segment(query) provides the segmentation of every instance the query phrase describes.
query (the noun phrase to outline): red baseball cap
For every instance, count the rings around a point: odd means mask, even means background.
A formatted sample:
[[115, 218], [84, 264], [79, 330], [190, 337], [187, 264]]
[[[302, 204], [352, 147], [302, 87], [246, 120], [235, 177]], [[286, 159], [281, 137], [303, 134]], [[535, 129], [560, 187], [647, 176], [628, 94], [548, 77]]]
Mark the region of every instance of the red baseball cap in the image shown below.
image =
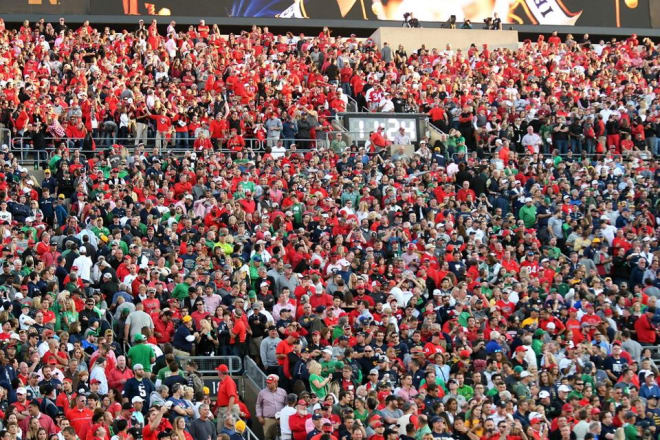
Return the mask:
[[220, 372], [224, 373], [228, 373], [229, 371], [229, 370], [227, 366], [228, 365], [222, 364], [215, 368]]

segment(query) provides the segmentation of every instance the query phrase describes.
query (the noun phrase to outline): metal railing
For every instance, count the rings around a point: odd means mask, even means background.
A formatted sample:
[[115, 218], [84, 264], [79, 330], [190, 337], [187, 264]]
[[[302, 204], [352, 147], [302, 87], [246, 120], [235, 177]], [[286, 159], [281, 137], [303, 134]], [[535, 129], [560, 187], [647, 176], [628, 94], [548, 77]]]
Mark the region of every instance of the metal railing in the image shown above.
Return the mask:
[[346, 111], [349, 112], [359, 112], [359, 106], [356, 100], [352, 98], [353, 97], [347, 95], [348, 101], [348, 102], [346, 106]]
[[[114, 144], [119, 144], [126, 148], [130, 151], [137, 147], [135, 138], [114, 138], [111, 143], [101, 142], [96, 144], [95, 149], [85, 149], [80, 145], [84, 139], [78, 138], [46, 138], [46, 149], [34, 149], [29, 138], [19, 137], [11, 140], [11, 151], [16, 154], [21, 163], [46, 161], [50, 158], [56, 147], [64, 143], [72, 150], [77, 150], [87, 154], [94, 154], [111, 149]], [[293, 144], [304, 147], [303, 150], [311, 150], [317, 147], [323, 147], [327, 139], [324, 132], [321, 137], [314, 139], [290, 139], [286, 138], [264, 140], [253, 138], [244, 138], [245, 145], [240, 151], [248, 153], [264, 154], [269, 147], [277, 146], [280, 141], [287, 150]], [[200, 152], [206, 148], [194, 148], [194, 139], [188, 137], [189, 143], [183, 146], [174, 139], [166, 141], [152, 137], [141, 139], [146, 140], [144, 148], [159, 147], [159, 153], [167, 152], [173, 154], [183, 154], [187, 152]], [[212, 139], [213, 152], [231, 153], [236, 151], [227, 146], [228, 138]]]
[[248, 440], [261, 440], [250, 428], [246, 426], [243, 437]]
[[[285, 150], [278, 153], [285, 155], [323, 150], [331, 146], [332, 142], [340, 133], [348, 146], [353, 144], [363, 148], [369, 140], [369, 132], [353, 132], [344, 130], [322, 131], [316, 139], [292, 139], [266, 140], [250, 138], [245, 139], [245, 146], [241, 151], [248, 157], [265, 154], [269, 146], [274, 145], [281, 141]], [[47, 144], [51, 143], [44, 149], [33, 149], [27, 137], [11, 138], [11, 132], [6, 129], [0, 129], [0, 133], [6, 133], [11, 143], [11, 151], [18, 159], [22, 166], [46, 162], [51, 158], [57, 144], [70, 141], [74, 144], [82, 139], [52, 138], [47, 138]], [[184, 147], [168, 144], [160, 145], [159, 154], [166, 153], [177, 156], [190, 152], [199, 152], [205, 149], [195, 149], [192, 145]], [[428, 123], [425, 135], [430, 136], [431, 145], [438, 138], [444, 138], [445, 133]], [[79, 151], [88, 157], [111, 148], [113, 144], [108, 145], [97, 145], [96, 149], [70, 148]], [[217, 139], [216, 145], [212, 148], [212, 152], [231, 153], [235, 151], [226, 147], [227, 138]], [[130, 152], [136, 147], [134, 138], [116, 138], [116, 142], [122, 145]], [[147, 138], [145, 149], [153, 148], [157, 138]], [[527, 152], [520, 153], [513, 151], [518, 157], [530, 156]], [[585, 154], [590, 157], [602, 156], [603, 153]], [[644, 159], [649, 159], [653, 157], [653, 153], [649, 151]], [[296, 144], [295, 153], [289, 149], [292, 144]], [[547, 154], [540, 154], [541, 158], [551, 157]], [[580, 157], [584, 154], [572, 153], [576, 157]], [[623, 160], [630, 159], [623, 155]]]
[[246, 356], [244, 360], [244, 364], [245, 368], [244, 373], [245, 377], [252, 381], [255, 387], [259, 390], [266, 388], [266, 375], [256, 363], [250, 357]]
[[239, 356], [187, 356], [185, 357], [181, 357], [182, 362], [195, 361], [198, 367], [197, 371], [202, 375], [216, 375], [218, 366], [221, 365], [227, 365], [230, 374], [233, 375], [239, 374], [242, 370], [243, 366], [243, 362]]

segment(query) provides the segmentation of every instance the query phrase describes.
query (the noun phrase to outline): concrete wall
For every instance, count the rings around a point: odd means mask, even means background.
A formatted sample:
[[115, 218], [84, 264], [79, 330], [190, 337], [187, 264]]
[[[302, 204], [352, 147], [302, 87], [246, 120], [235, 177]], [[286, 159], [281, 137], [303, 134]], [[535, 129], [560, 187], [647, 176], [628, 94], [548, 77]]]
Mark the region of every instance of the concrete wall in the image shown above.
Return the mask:
[[253, 382], [245, 376], [242, 377], [243, 383], [243, 393], [242, 398], [245, 403], [252, 413], [252, 426], [250, 427], [255, 434], [261, 439], [265, 438], [264, 437], [263, 428], [259, 423], [256, 417], [256, 411], [255, 409], [257, 396], [260, 390], [255, 387]]
[[514, 30], [491, 31], [487, 30], [467, 29], [468, 30], [458, 29], [416, 28], [412, 29], [400, 27], [379, 27], [371, 36], [379, 48], [383, 48], [383, 43], [387, 42], [395, 51], [399, 44], [402, 44], [408, 53], [418, 49], [423, 45], [428, 49], [436, 48], [444, 49], [448, 43], [454, 49], [468, 49], [473, 42], [480, 50], [484, 43], [491, 48], [505, 48], [516, 49], [518, 45], [518, 32]]

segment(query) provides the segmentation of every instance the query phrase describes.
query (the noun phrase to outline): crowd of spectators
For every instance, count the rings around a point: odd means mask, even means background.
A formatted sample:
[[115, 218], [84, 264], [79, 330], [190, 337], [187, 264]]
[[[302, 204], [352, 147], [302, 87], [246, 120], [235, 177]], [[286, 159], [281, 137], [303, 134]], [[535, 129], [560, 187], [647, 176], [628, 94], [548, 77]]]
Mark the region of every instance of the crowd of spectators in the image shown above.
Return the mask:
[[[0, 121], [15, 141], [49, 153], [42, 178], [31, 175], [15, 156], [18, 143], [2, 147], [0, 182], [0, 323], [0, 411], [2, 440], [237, 440], [247, 425], [261, 428], [267, 440], [439, 439], [448, 440], [629, 440], [657, 438], [660, 421], [658, 371], [653, 360], [660, 291], [658, 243], [658, 52], [650, 40], [629, 39], [598, 44], [553, 36], [523, 42], [518, 50], [468, 49], [377, 50], [372, 41], [335, 37], [326, 28], [316, 37], [271, 34], [266, 27], [223, 37], [216, 26], [144, 26], [132, 31], [69, 26], [63, 21], [0, 29]], [[424, 112], [443, 134], [432, 143], [423, 136], [411, 150], [405, 129], [390, 140], [380, 128], [362, 145], [331, 133], [333, 116], [344, 109], [349, 96], [368, 109]], [[253, 409], [241, 400], [227, 364], [218, 365], [217, 396], [207, 387], [190, 355], [252, 357], [268, 376]], [[181, 155], [167, 153], [172, 145], [189, 149]]]

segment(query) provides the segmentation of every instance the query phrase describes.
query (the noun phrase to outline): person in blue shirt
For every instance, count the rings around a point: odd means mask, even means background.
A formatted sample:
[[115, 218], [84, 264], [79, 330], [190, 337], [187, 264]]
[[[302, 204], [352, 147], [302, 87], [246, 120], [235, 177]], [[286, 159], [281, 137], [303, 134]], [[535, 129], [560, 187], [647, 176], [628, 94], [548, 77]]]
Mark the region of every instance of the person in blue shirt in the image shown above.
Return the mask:
[[[173, 340], [173, 346], [175, 350], [175, 354], [182, 355], [190, 355], [193, 346], [193, 342], [197, 339], [199, 339], [199, 333], [194, 331], [192, 317], [189, 315], [183, 316], [182, 322], [175, 332]], [[178, 350], [181, 353], [177, 353]]]
[[499, 339], [501, 338], [501, 334], [500, 333], [496, 331], [492, 331], [490, 335], [490, 340], [486, 345], [486, 353], [491, 354], [502, 351], [502, 347], [499, 343]]
[[170, 421], [173, 422], [176, 417], [183, 417], [187, 426], [189, 426], [192, 420], [191, 418], [194, 414], [194, 409], [182, 398], [183, 394], [183, 387], [180, 383], [175, 383], [172, 388], [172, 394], [167, 400], [172, 402], [172, 407], [170, 413]]
[[124, 386], [123, 392], [123, 396], [131, 402], [134, 397], [139, 396], [144, 402], [142, 410], [142, 414], [146, 414], [150, 406], [150, 403], [148, 398], [155, 389], [154, 385], [150, 379], [146, 377], [143, 365], [139, 364], [135, 364], [133, 367], [135, 377], [127, 380]]
[[657, 399], [660, 398], [660, 387], [656, 384], [655, 379], [655, 374], [650, 371], [645, 374], [645, 382], [640, 388], [639, 395], [643, 398], [648, 399], [649, 397], [653, 397]]

